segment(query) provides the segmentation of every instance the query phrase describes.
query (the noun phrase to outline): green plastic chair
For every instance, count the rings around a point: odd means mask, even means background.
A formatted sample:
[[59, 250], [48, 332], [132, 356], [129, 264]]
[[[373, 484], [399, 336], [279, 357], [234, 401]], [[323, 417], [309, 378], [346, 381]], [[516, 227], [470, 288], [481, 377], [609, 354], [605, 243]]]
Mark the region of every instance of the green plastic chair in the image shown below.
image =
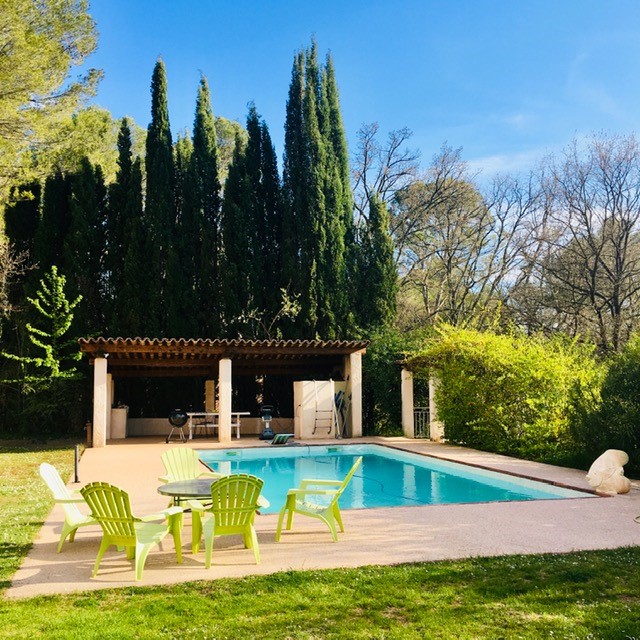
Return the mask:
[[[288, 513], [286, 529], [291, 531], [294, 513], [320, 519], [328, 526], [334, 542], [338, 541], [336, 523], [343, 533], [344, 528], [339, 507], [339, 499], [345, 489], [362, 462], [362, 457], [359, 457], [343, 480], [315, 479], [303, 479], [299, 488], [290, 489], [287, 494], [285, 505], [280, 511], [276, 533], [276, 542], [280, 541], [281, 534], [284, 517]], [[321, 504], [307, 500], [307, 496], [326, 496], [331, 498], [328, 504]]]
[[233, 474], [216, 481], [211, 488], [211, 506], [206, 506], [196, 500], [187, 501], [192, 511], [192, 551], [197, 554], [202, 535], [204, 532], [205, 544], [205, 567], [210, 568], [214, 537], [228, 535], [242, 535], [246, 549], [253, 549], [256, 564], [260, 563], [259, 547], [254, 525], [254, 521], [261, 491], [264, 483], [262, 479], [246, 474]]
[[[92, 577], [96, 576], [103, 556], [109, 546], [124, 547], [128, 559], [135, 559], [135, 580], [141, 580], [145, 562], [151, 547], [161, 542], [169, 532], [173, 535], [178, 564], [182, 562], [181, 538], [182, 515], [183, 507], [176, 506], [168, 508], [161, 512], [140, 518], [134, 517], [131, 512], [129, 496], [124, 490], [104, 482], [95, 482], [87, 485], [81, 489], [81, 493], [92, 511], [92, 515], [103, 530], [103, 536], [93, 570]], [[166, 522], [158, 523], [153, 520], [165, 520]]]
[[[165, 483], [202, 478], [221, 478], [224, 474], [217, 473], [209, 470], [205, 470], [196, 451], [186, 446], [179, 446], [170, 449], [164, 452], [161, 457], [165, 468], [166, 474], [158, 478], [160, 482]], [[179, 505], [182, 499], [178, 497], [173, 500], [168, 504]]]
[[56, 468], [48, 463], [41, 463], [39, 470], [40, 474], [52, 493], [56, 504], [61, 505], [65, 515], [65, 519], [63, 524], [59, 542], [57, 548], [57, 552], [60, 553], [65, 540], [69, 535], [69, 542], [73, 542], [78, 528], [84, 526], [97, 524], [96, 520], [89, 515], [85, 515], [78, 509], [77, 503], [85, 503], [84, 498], [77, 492], [71, 492], [66, 486], [62, 480]]
[[204, 469], [196, 451], [188, 447], [183, 446], [179, 446], [166, 450], [161, 457], [165, 468], [166, 474], [158, 478], [159, 481], [165, 483], [202, 478], [216, 478], [223, 477], [223, 474], [218, 473]]

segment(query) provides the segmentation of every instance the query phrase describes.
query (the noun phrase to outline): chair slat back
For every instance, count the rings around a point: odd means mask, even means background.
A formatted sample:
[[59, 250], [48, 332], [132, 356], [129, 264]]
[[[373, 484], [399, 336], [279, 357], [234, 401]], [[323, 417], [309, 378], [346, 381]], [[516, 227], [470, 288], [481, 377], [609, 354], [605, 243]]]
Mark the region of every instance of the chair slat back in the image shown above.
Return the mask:
[[135, 544], [135, 532], [134, 525], [135, 519], [131, 512], [129, 496], [125, 491], [107, 483], [95, 482], [87, 485], [80, 490], [91, 510], [93, 516], [103, 529], [105, 534], [119, 538], [132, 540]]
[[339, 499], [341, 495], [348, 485], [352, 478], [355, 473], [361, 465], [363, 460], [362, 456], [358, 457], [348, 473], [345, 477], [343, 481], [336, 494], [331, 502], [333, 504]]
[[164, 452], [161, 457], [167, 473], [175, 481], [188, 480], [197, 478], [200, 474], [202, 470], [198, 455], [194, 450], [187, 447], [178, 446], [170, 449]]
[[[67, 500], [71, 498], [71, 494], [59, 474], [55, 467], [48, 463], [41, 463], [39, 470], [40, 474], [52, 493], [55, 500]], [[66, 513], [74, 519], [80, 519], [82, 515], [76, 504], [70, 503], [60, 503]]]
[[234, 474], [218, 480], [212, 484], [211, 495], [212, 503], [211, 510], [215, 518], [215, 527], [241, 527], [253, 521], [257, 507], [257, 502], [264, 483], [262, 479], [246, 474]]

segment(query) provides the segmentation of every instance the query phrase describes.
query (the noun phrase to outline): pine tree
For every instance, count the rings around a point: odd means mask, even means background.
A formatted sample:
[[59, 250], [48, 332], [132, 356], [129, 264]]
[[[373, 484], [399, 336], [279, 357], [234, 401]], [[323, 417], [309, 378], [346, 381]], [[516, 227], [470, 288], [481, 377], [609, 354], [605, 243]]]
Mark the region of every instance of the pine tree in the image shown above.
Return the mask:
[[167, 85], [165, 67], [162, 60], [158, 60], [153, 71], [151, 87], [152, 98], [151, 121], [148, 127], [146, 143], [146, 189], [145, 218], [150, 240], [149, 271], [148, 283], [150, 294], [148, 314], [148, 321], [145, 327], [150, 334], [160, 337], [166, 335], [167, 324], [165, 300], [176, 292], [166, 290], [167, 260], [172, 247], [171, 242], [175, 219], [175, 176], [172, 141], [167, 100]]
[[220, 295], [219, 253], [220, 249], [220, 186], [218, 174], [217, 147], [215, 121], [211, 107], [209, 87], [206, 78], [202, 76], [197, 95], [193, 137], [193, 152], [191, 156], [189, 185], [192, 201], [194, 225], [197, 235], [190, 238], [192, 251], [197, 260], [194, 286], [200, 306], [195, 309], [198, 337], [216, 337], [220, 330], [220, 321], [218, 300]]
[[390, 217], [385, 204], [375, 195], [370, 199], [369, 217], [365, 227], [361, 245], [359, 300], [358, 306], [361, 325], [369, 332], [378, 328], [389, 325], [396, 317], [396, 298], [398, 290], [397, 275], [393, 252], [393, 242], [389, 231]]
[[106, 201], [106, 189], [101, 168], [93, 166], [85, 156], [81, 161], [79, 172], [72, 178], [71, 195], [71, 222], [64, 243], [65, 261], [68, 271], [72, 276], [69, 289], [72, 296], [80, 295], [83, 300], [76, 314], [76, 328], [82, 334], [86, 335], [104, 332], [104, 265], [103, 254], [105, 243]]

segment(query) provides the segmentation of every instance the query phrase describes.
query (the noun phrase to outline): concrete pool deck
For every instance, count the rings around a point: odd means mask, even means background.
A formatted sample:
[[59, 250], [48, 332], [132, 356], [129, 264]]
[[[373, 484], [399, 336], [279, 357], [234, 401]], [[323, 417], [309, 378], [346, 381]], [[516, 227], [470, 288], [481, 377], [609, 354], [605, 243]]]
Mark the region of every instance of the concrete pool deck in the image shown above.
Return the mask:
[[[254, 564], [252, 551], [244, 549], [239, 537], [216, 538], [211, 569], [204, 569], [204, 551], [194, 556], [190, 551], [191, 519], [187, 513], [183, 533], [183, 563], [178, 566], [171, 537], [149, 553], [142, 581], [135, 581], [131, 562], [113, 548], [106, 553], [97, 578], [90, 577], [101, 537], [100, 527], [81, 527], [74, 543], [66, 542], [60, 555], [55, 552], [63, 519], [62, 509], [56, 505], [46, 520], [32, 548], [4, 595], [8, 598], [25, 598], [41, 595], [120, 587], [172, 584], [196, 580], [275, 573], [281, 571], [337, 568], [515, 554], [528, 554], [613, 548], [640, 545], [640, 525], [633, 521], [640, 513], [640, 482], [634, 482], [630, 493], [611, 498], [597, 497], [519, 502], [403, 507], [342, 511], [346, 530], [335, 544], [320, 520], [298, 517], [293, 532], [284, 532], [280, 544], [274, 540], [278, 514], [261, 515], [255, 518], [261, 553], [261, 565]], [[116, 484], [129, 492], [134, 515], [143, 515], [163, 509], [168, 500], [157, 493], [158, 479], [164, 472], [160, 456], [169, 446], [160, 438], [120, 440], [104, 448], [85, 450], [79, 465], [80, 486], [98, 480]], [[379, 444], [577, 488], [588, 489], [584, 471], [556, 467], [428, 441], [399, 438], [365, 438], [354, 440], [313, 441], [307, 444]], [[198, 449], [226, 448], [213, 441], [193, 440], [188, 445]], [[231, 446], [271, 446], [254, 439], [234, 441]]]

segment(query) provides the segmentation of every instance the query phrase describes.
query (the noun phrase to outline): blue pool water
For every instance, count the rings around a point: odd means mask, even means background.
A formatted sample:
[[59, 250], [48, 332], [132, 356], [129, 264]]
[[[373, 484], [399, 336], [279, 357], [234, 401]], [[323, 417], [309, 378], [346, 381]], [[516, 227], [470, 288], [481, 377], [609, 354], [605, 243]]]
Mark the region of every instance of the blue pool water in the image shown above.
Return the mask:
[[461, 503], [590, 497], [590, 494], [450, 462], [401, 451], [378, 445], [348, 445], [344, 446], [308, 446], [273, 448], [253, 448], [199, 451], [200, 459], [212, 469], [226, 473], [248, 473], [262, 478], [265, 482], [263, 493], [272, 505], [262, 512], [275, 513], [281, 509], [288, 489], [298, 486], [302, 478], [343, 479], [358, 456], [363, 456], [363, 463], [340, 499], [342, 509]]

